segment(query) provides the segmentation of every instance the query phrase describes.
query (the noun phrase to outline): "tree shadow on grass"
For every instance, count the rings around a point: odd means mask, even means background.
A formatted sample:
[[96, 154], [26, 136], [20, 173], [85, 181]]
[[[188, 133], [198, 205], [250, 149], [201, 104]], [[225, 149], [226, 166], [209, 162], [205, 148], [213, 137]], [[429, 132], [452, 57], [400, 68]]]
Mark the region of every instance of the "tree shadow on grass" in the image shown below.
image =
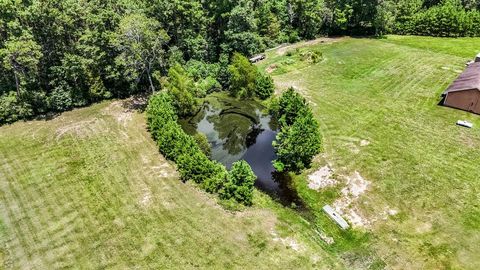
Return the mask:
[[288, 173], [283, 173], [275, 171], [271, 173], [273, 180], [277, 183], [279, 188], [272, 195], [272, 192], [265, 192], [269, 195], [275, 200], [276, 200], [286, 207], [290, 207], [294, 209], [302, 211], [306, 210], [306, 206], [300, 197], [297, 191], [293, 186], [293, 181], [292, 176]]

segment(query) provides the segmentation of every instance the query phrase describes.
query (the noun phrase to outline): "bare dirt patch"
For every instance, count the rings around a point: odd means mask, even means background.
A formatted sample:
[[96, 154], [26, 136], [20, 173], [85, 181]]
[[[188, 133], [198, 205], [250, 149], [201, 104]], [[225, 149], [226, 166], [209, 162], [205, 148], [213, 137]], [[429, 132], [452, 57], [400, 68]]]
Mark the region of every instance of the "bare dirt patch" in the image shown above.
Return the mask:
[[320, 232], [316, 231], [319, 236], [323, 241], [329, 245], [330, 245], [335, 243], [334, 238], [329, 236], [323, 232]]
[[152, 193], [150, 191], [147, 187], [144, 187], [142, 191], [143, 191], [142, 197], [140, 201], [140, 205], [144, 207], [146, 207], [150, 204], [152, 196]]
[[132, 119], [132, 113], [130, 112], [122, 112], [124, 113], [120, 113], [117, 117], [117, 121], [125, 127]]
[[347, 142], [346, 145], [349, 150], [353, 153], [356, 154], [360, 153], [360, 150], [356, 144], [352, 142]]
[[58, 140], [67, 135], [71, 135], [80, 138], [87, 138], [90, 136], [106, 131], [106, 126], [104, 120], [95, 118], [90, 120], [75, 122], [68, 124], [57, 129], [55, 133], [55, 139]]
[[341, 190], [342, 197], [336, 200], [333, 205], [334, 209], [347, 219], [351, 223], [353, 227], [365, 227], [371, 223], [369, 221], [358, 214], [359, 210], [355, 205], [355, 203], [359, 198], [362, 194], [366, 192], [370, 184], [370, 182], [366, 180], [356, 171], [353, 175], [346, 178], [347, 182], [345, 187]]
[[418, 224], [416, 227], [416, 232], [422, 234], [430, 232], [432, 229], [432, 224], [428, 222], [423, 222], [425, 223]]
[[277, 233], [274, 231], [272, 231], [271, 234], [273, 237], [273, 241], [278, 242], [284, 245], [285, 247], [290, 248], [295, 251], [298, 252], [306, 251], [304, 245], [300, 243], [295, 239], [291, 237], [287, 237], [285, 238], [279, 237]]
[[311, 46], [322, 43], [328, 44], [333, 43], [340, 41], [343, 37], [336, 38], [332, 38], [322, 37], [323, 38], [318, 38], [314, 40], [307, 41], [285, 46], [283, 46], [277, 49], [276, 52], [279, 55], [283, 55], [288, 51], [290, 50], [308, 46]]
[[279, 67], [275, 64], [272, 64], [268, 66], [265, 70], [268, 74], [272, 73]]
[[370, 145], [370, 141], [363, 139], [365, 140], [361, 140], [360, 142], [360, 146], [362, 147]]
[[352, 194], [354, 198], [358, 198], [361, 194], [365, 193], [365, 192], [370, 184], [370, 182], [366, 180], [356, 171], [353, 176], [347, 178], [347, 187], [342, 190], [342, 193], [347, 194]]
[[276, 80], [278, 81], [275, 81], [276, 86], [281, 90], [285, 90], [291, 87], [295, 88], [297, 90], [303, 94], [305, 92], [307, 92], [305, 88], [303, 86], [303, 82], [300, 80], [294, 80], [282, 81]]
[[327, 166], [322, 167], [313, 173], [308, 176], [308, 186], [310, 189], [317, 190], [317, 191], [324, 188], [334, 186], [338, 183], [335, 179], [332, 178], [333, 174], [333, 170], [327, 165]]
[[114, 101], [107, 107], [102, 111], [103, 114], [113, 116], [117, 121], [120, 124], [124, 127], [127, 127], [127, 124], [132, 121], [133, 115], [133, 110], [124, 107], [124, 103], [127, 101]]
[[358, 201], [363, 194], [368, 191], [371, 184], [371, 182], [365, 179], [356, 170], [353, 175], [345, 177], [346, 181], [346, 186], [341, 191], [342, 196], [335, 201], [332, 207], [349, 222], [354, 227], [371, 228], [375, 222], [384, 221], [390, 217], [398, 214], [398, 210], [391, 208], [388, 206], [376, 206], [377, 209], [376, 214], [366, 216], [363, 211], [359, 208]]

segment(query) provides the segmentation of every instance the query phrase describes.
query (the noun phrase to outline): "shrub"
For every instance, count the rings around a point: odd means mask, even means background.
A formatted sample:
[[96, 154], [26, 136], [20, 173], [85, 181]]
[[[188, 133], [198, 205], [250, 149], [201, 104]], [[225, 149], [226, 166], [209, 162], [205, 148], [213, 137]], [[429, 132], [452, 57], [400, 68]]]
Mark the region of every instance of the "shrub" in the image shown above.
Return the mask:
[[64, 111], [72, 108], [73, 106], [73, 102], [70, 89], [68, 85], [63, 85], [61, 86], [57, 86], [50, 94], [48, 98], [48, 100], [49, 108], [54, 111]]
[[304, 109], [308, 106], [306, 100], [301, 95], [296, 92], [294, 88], [290, 88], [283, 93], [279, 99], [273, 102], [270, 107], [270, 113], [278, 119], [280, 123], [287, 126], [292, 125], [297, 116], [300, 111]]
[[218, 193], [222, 190], [227, 179], [228, 173], [228, 172], [224, 166], [214, 161], [212, 161], [214, 164], [213, 170], [213, 174], [208, 178], [203, 181], [202, 185], [201, 185], [204, 190], [211, 193]]
[[211, 147], [205, 134], [201, 133], [196, 133], [193, 137], [201, 150], [206, 156], [210, 158], [211, 156]]
[[191, 180], [197, 183], [202, 183], [208, 179], [214, 177], [217, 172], [216, 164], [205, 156], [202, 152], [192, 151], [192, 153], [183, 154], [179, 156], [176, 162], [182, 179], [184, 181]]
[[192, 154], [198, 151], [201, 151], [192, 137], [186, 134], [177, 122], [167, 122], [161, 131], [161, 135], [157, 142], [161, 152], [166, 158], [177, 162], [177, 158], [184, 154]]
[[263, 100], [264, 100], [270, 97], [274, 92], [274, 83], [272, 78], [268, 75], [263, 75], [263, 74], [259, 72], [256, 79], [256, 85], [255, 92], [257, 97]]
[[251, 205], [253, 196], [254, 183], [257, 177], [256, 176], [247, 162], [243, 160], [233, 163], [232, 168], [227, 177], [227, 181], [221, 193], [222, 198], [227, 199], [234, 198], [236, 201], [244, 203], [246, 205]]
[[167, 123], [173, 122], [177, 122], [177, 116], [173, 107], [171, 104], [172, 100], [171, 96], [165, 93], [160, 93], [152, 96], [149, 100], [148, 105], [146, 111], [147, 122], [149, 130], [151, 133], [154, 140], [158, 141], [163, 134], [163, 130]]
[[302, 61], [305, 61], [311, 64], [314, 64], [319, 62], [323, 59], [323, 55], [322, 52], [315, 50], [308, 50], [306, 51], [301, 53], [301, 57]]
[[0, 124], [8, 123], [12, 123], [18, 120], [23, 119], [29, 118], [33, 115], [33, 111], [30, 104], [18, 100], [15, 92], [12, 91], [8, 93], [0, 96]]
[[277, 135], [276, 140], [272, 145], [275, 147], [277, 158], [274, 162], [274, 167], [279, 171], [292, 171], [298, 173], [302, 170], [310, 167], [313, 157], [319, 153], [321, 148], [321, 140], [318, 123], [314, 118], [310, 108], [305, 108], [300, 112], [291, 126], [283, 126], [281, 130]]
[[245, 164], [239, 165], [234, 165], [234, 169], [229, 174], [223, 165], [209, 159], [205, 154], [203, 148], [209, 148], [205, 135], [197, 135], [195, 138], [186, 134], [177, 122], [177, 117], [172, 102], [172, 98], [167, 92], [161, 92], [152, 96], [149, 101], [146, 112], [148, 128], [157, 144], [161, 153], [168, 159], [176, 162], [182, 180], [185, 181], [191, 180], [197, 183], [208, 192], [212, 193], [216, 192], [221, 194], [221, 198], [228, 199], [233, 199], [241, 203], [250, 204], [253, 191], [253, 182], [256, 178], [249, 166], [246, 169]]
[[283, 61], [282, 60], [282, 64], [287, 65], [291, 65], [295, 64], [295, 60], [291, 58], [289, 58], [287, 59]]
[[288, 35], [288, 42], [293, 43], [300, 41], [301, 39], [297, 31], [296, 30], [292, 30]]

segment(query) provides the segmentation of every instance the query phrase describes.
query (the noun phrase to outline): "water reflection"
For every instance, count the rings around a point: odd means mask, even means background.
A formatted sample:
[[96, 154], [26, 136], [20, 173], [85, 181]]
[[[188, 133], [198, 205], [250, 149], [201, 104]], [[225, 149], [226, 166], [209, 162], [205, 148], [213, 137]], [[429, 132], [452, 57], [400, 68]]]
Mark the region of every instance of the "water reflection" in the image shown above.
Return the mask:
[[264, 112], [265, 108], [259, 102], [253, 101], [240, 101], [224, 96], [210, 96], [205, 103], [200, 111], [191, 118], [180, 120], [181, 124], [188, 133], [193, 134], [196, 132], [200, 132], [206, 135], [212, 149], [212, 159], [219, 161], [229, 169], [233, 162], [243, 159], [248, 162], [257, 176], [256, 186], [260, 189], [279, 198], [283, 202], [288, 204], [296, 200], [296, 197], [288, 188], [283, 175], [276, 173], [271, 163], [276, 157], [274, 149], [272, 145], [277, 133], [277, 123], [270, 115]]

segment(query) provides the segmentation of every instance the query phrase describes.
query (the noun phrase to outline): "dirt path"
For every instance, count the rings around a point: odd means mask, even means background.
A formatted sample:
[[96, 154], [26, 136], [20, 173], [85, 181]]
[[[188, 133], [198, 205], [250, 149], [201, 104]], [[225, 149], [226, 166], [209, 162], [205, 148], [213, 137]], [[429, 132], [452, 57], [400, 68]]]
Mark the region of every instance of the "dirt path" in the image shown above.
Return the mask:
[[291, 44], [292, 45], [281, 46], [275, 49], [277, 54], [280, 55], [284, 55], [287, 51], [298, 48], [315, 45], [321, 43], [325, 43], [329, 44], [330, 43], [334, 43], [342, 40], [346, 38], [344, 37], [338, 37], [330, 38], [326, 37], [322, 37], [313, 40], [300, 42], [299, 43]]

